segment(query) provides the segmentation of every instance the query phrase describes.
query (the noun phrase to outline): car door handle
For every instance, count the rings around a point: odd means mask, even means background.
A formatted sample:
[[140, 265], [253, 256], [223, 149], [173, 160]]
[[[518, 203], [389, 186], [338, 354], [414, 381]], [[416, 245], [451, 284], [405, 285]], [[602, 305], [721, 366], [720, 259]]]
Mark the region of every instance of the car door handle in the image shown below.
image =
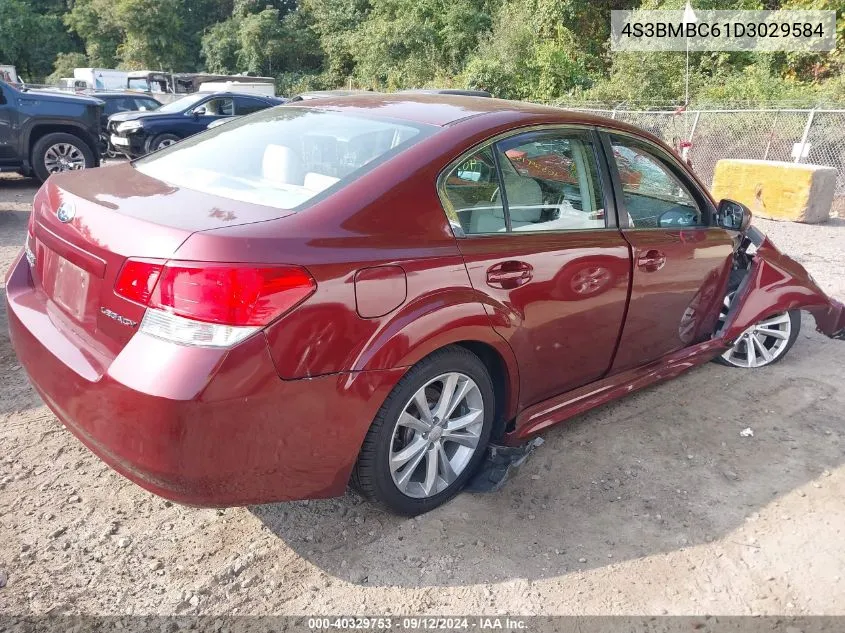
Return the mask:
[[655, 249], [651, 249], [638, 257], [637, 264], [638, 267], [645, 272], [655, 272], [663, 268], [666, 262], [666, 258], [665, 254]]
[[487, 272], [487, 284], [493, 287], [508, 289], [512, 289], [520, 286], [528, 282], [532, 277], [532, 268], [529, 263], [518, 261], [504, 261], [496, 264], [490, 267]]

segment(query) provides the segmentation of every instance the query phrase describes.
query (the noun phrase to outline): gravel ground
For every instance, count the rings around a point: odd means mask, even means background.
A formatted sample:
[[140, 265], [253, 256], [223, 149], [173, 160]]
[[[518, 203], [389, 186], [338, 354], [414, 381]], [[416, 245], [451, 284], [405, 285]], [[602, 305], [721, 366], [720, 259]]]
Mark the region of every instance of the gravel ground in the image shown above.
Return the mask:
[[[32, 390], [10, 347], [4, 310], [0, 331], [0, 613], [31, 614], [563, 614], [845, 614], [845, 417], [843, 344], [816, 334], [809, 318], [789, 358], [774, 367], [751, 372], [707, 364], [672, 382], [637, 393], [544, 434], [546, 442], [500, 493], [462, 496], [435, 512], [410, 521], [385, 514], [350, 493], [340, 499], [215, 510], [180, 507], [153, 496], [108, 469], [66, 432]], [[818, 226], [756, 222], [779, 244], [805, 264], [824, 288], [845, 299], [845, 219]], [[0, 178], [0, 269], [5, 270], [23, 242], [33, 187], [32, 181]], [[753, 438], [739, 436], [746, 426], [754, 430]]]

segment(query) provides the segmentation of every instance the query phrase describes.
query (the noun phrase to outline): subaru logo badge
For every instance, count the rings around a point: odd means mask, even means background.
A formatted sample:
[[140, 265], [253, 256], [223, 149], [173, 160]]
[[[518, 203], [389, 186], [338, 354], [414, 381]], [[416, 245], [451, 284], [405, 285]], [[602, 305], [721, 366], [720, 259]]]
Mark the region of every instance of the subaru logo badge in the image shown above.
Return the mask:
[[63, 223], [67, 223], [71, 221], [75, 216], [75, 208], [71, 203], [67, 202], [63, 202], [57, 209], [57, 217], [59, 221]]

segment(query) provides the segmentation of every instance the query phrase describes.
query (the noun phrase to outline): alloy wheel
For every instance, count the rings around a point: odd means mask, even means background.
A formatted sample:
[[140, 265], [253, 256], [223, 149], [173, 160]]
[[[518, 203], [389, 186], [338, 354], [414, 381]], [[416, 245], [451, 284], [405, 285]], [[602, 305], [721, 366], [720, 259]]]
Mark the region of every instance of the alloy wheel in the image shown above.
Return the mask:
[[173, 145], [177, 142], [176, 140], [172, 139], [163, 139], [159, 143], [158, 142], [157, 149], [159, 149]]
[[44, 155], [44, 164], [46, 169], [50, 174], [76, 170], [80, 170], [85, 168], [85, 158], [81, 150], [73, 144], [67, 143], [56, 143], [48, 148]]
[[428, 498], [446, 490], [468, 466], [479, 444], [484, 424], [484, 405], [481, 393], [476, 383], [468, 375], [457, 372], [449, 372], [436, 377], [420, 388], [406, 404], [394, 427], [389, 456], [389, 466], [394, 485], [405, 495], [415, 498]]
[[[789, 346], [789, 342], [792, 332], [792, 321], [788, 312], [784, 312], [769, 317], [745, 330], [736, 340], [732, 348], [725, 352], [721, 357], [726, 362], [737, 367], [750, 368], [762, 367], [772, 363], [785, 353]], [[719, 318], [719, 330], [723, 326], [735, 293], [731, 293], [725, 298]]]

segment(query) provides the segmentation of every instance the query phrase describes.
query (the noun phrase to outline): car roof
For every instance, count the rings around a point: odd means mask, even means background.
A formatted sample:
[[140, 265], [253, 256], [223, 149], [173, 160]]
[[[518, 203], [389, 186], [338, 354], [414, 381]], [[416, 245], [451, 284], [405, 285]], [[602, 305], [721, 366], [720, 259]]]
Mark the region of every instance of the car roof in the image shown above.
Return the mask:
[[256, 93], [228, 91], [215, 91], [203, 92], [197, 91], [199, 92], [185, 94], [184, 96], [198, 95], [215, 96], [251, 97], [267, 101], [276, 101], [280, 103], [284, 103], [285, 99], [280, 97], [265, 95]]
[[95, 98], [114, 98], [127, 97], [146, 98], [155, 100], [156, 98], [142, 92], [131, 91], [119, 92], [107, 92], [98, 92], [86, 93]]
[[408, 121], [415, 123], [445, 127], [467, 119], [505, 113], [509, 114], [515, 126], [534, 122], [573, 123], [604, 126], [632, 132], [648, 138], [655, 138], [640, 129], [611, 119], [556, 107], [493, 98], [439, 94], [407, 93], [377, 94], [369, 93], [360, 95], [337, 97], [291, 103], [287, 107], [305, 107], [335, 111], [342, 111], [363, 116], [369, 115]]
[[291, 100], [304, 100], [321, 99], [333, 97], [338, 97], [359, 95], [376, 94], [371, 91], [359, 90], [336, 89], [334, 90], [326, 90], [308, 91], [297, 94], [291, 97]]
[[442, 88], [438, 89], [406, 89], [397, 92], [407, 94], [435, 94], [454, 95], [473, 96], [490, 98], [493, 96], [490, 92], [483, 90], [462, 89], [454, 88]]

